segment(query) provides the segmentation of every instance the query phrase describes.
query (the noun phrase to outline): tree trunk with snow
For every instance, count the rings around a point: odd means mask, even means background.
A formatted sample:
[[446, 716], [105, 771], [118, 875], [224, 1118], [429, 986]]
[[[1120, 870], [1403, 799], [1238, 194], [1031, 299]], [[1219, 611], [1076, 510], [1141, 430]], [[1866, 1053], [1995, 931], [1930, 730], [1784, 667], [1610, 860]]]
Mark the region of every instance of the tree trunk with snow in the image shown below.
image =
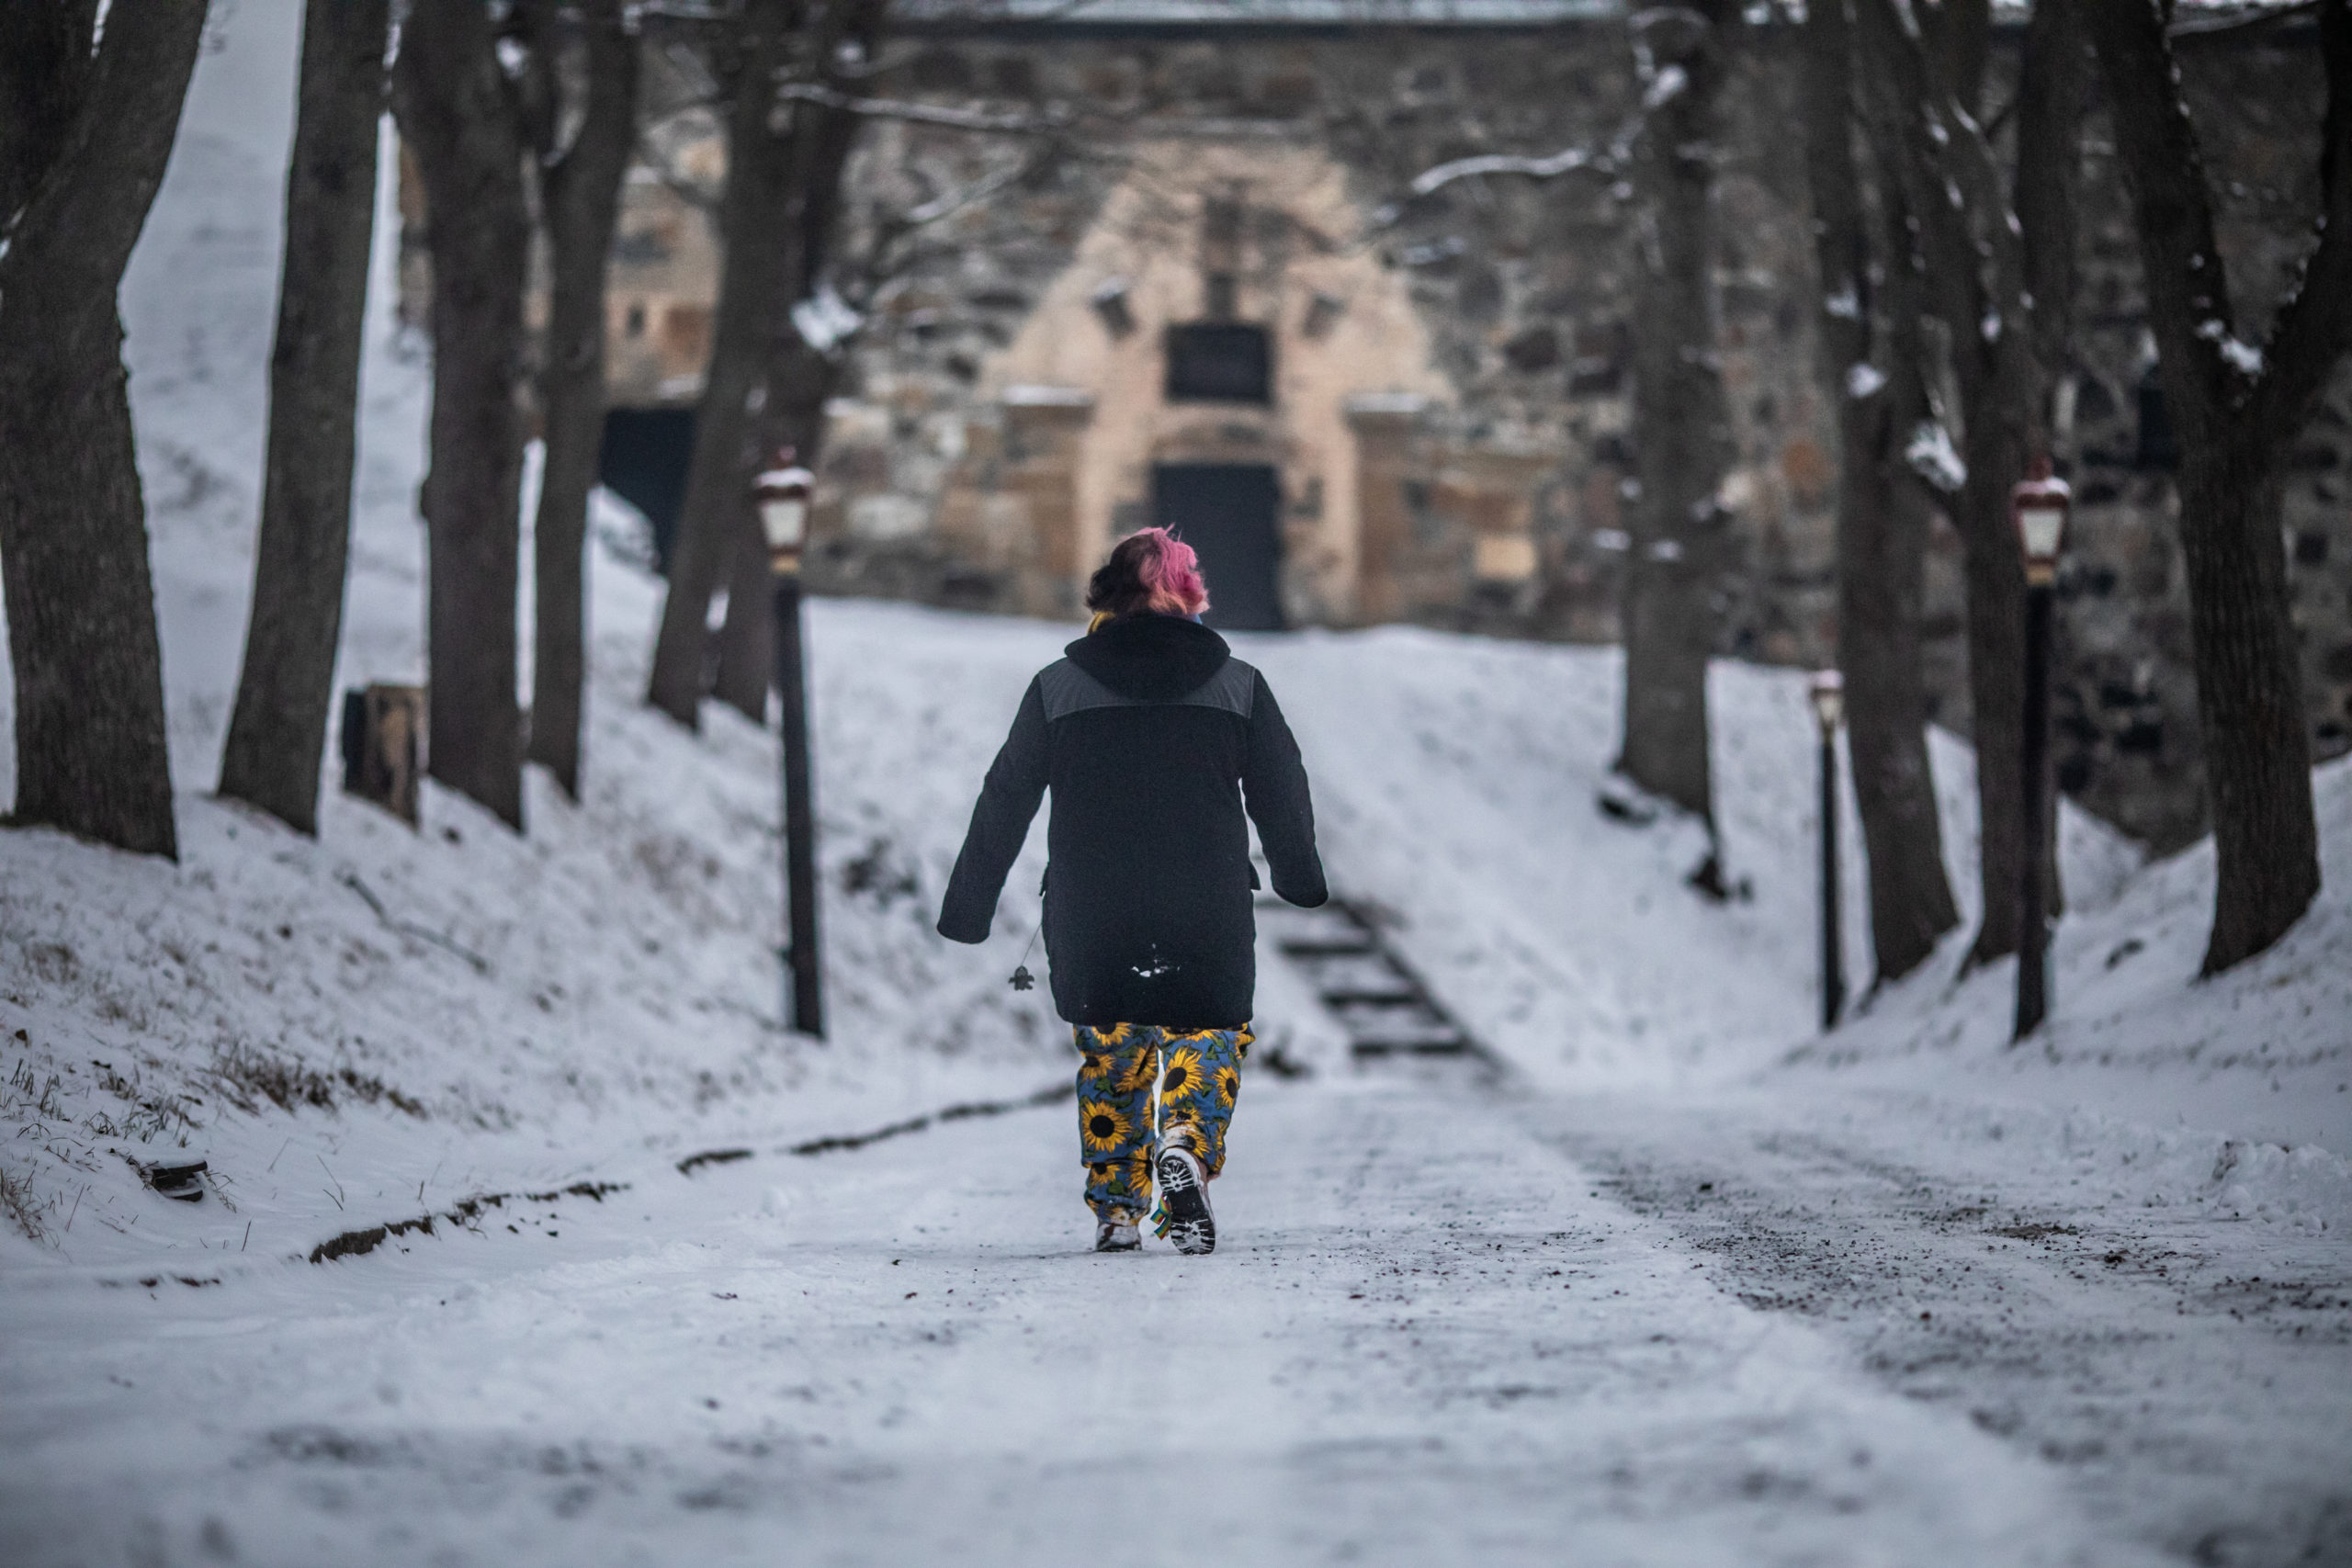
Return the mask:
[[2099, 58], [2135, 214], [2164, 390], [2180, 441], [2179, 499], [2208, 788], [2212, 808], [2218, 874], [2214, 921], [2202, 969], [2216, 974], [2268, 948], [2305, 912], [2321, 886], [2308, 734], [2295, 630], [2290, 619], [2279, 513], [2281, 460], [2352, 342], [2352, 0], [2322, 0], [2317, 21], [2329, 100], [2323, 130], [2321, 236], [2294, 294], [2281, 305], [2267, 343], [2258, 349], [2238, 341], [2201, 157], [2162, 18], [2139, 0], [2086, 0], [2086, 23]]
[[207, 17], [204, 3], [114, 6], [99, 39], [96, 0], [44, 2], [0, 10], [0, 585], [4, 585], [16, 695], [16, 824], [46, 824], [139, 852], [175, 857], [176, 846], [159, 645], [117, 296], [122, 275], [164, 176]]
[[697, 415], [686, 487], [670, 560], [668, 588], [652, 661], [648, 701], [690, 728], [698, 727], [698, 705], [706, 690], [709, 604], [751, 515], [748, 485], [760, 455], [752, 450], [750, 423], [764, 395], [764, 369], [771, 344], [790, 306], [788, 259], [779, 240], [788, 206], [795, 106], [777, 99], [772, 86], [791, 56], [797, 6], [788, 0], [747, 0], [734, 39], [727, 182], [720, 219], [723, 255], [712, 349]]
[[[718, 695], [757, 720], [763, 719], [768, 673], [765, 573], [751, 568], [755, 529], [747, 488], [807, 390], [792, 384], [803, 344], [792, 309], [818, 287], [839, 212], [842, 175], [861, 119], [847, 101], [880, 33], [886, 0], [853, 0], [809, 14], [786, 7], [771, 15], [755, 0], [744, 15], [730, 138], [729, 185], [721, 217], [726, 247], [718, 310], [719, 330], [703, 399], [649, 699], [691, 727], [709, 649], [707, 623], [709, 601], [721, 571], [730, 581], [729, 615], [718, 646]], [[775, 101], [745, 86], [776, 80], [782, 62], [797, 58], [810, 90]]]
[[1634, 20], [1646, 114], [1635, 156], [1637, 297], [1632, 421], [1639, 492], [1628, 513], [1633, 538], [1624, 587], [1625, 680], [1623, 741], [1616, 767], [1633, 783], [1713, 823], [1706, 674], [1714, 642], [1716, 575], [1728, 519], [1716, 496], [1732, 457], [1728, 413], [1716, 350], [1716, 304], [1712, 281], [1715, 141], [1732, 9], [1724, 0], [1713, 0], [1702, 9], [1677, 7], [1644, 12]]
[[[1856, 159], [1850, 30], [1842, 0], [1812, 6], [1804, 24], [1807, 160], [1822, 305], [1817, 326], [1823, 384], [1838, 412], [1840, 470], [1838, 524], [1839, 608], [1838, 662], [1844, 676], [1855, 793], [1868, 852], [1872, 938], [1878, 982], [1899, 978], [1924, 962], [1959, 917], [1942, 861], [1939, 818], [1927, 750], [1918, 626], [1922, 600], [1925, 521], [1917, 483], [1903, 471], [1905, 440], [1923, 408], [1917, 359], [1918, 294], [1906, 225], [1890, 223], [1884, 258], [1885, 299], [1876, 299], [1862, 186]], [[1873, 318], [1883, 310], [1895, 318], [1886, 335], [1885, 371], [1872, 363]]]
[[[2045, 380], [2034, 351], [2035, 325], [2021, 231], [1973, 108], [1951, 96], [1982, 78], [1972, 53], [1978, 37], [1962, 15], [1937, 38], [1922, 38], [1917, 11], [1894, 0], [1856, 0], [1864, 101], [1880, 157], [1917, 222], [1931, 310], [1945, 324], [1959, 395], [1964, 475], [1953, 491], [1949, 512], [1962, 543], [1973, 731], [1977, 757], [1982, 919], [1969, 962], [1984, 964], [2018, 951], [2025, 830], [2022, 734], [2025, 591], [2021, 556], [2009, 518], [2009, 493], [2033, 451], [2046, 447]], [[2044, 842], [2045, 886], [2056, 908], [2054, 855]], [[2052, 73], [2027, 78], [2047, 92]]]
[[431, 260], [434, 380], [429, 468], [421, 497], [428, 530], [428, 773], [519, 829], [523, 826], [521, 715], [517, 696], [517, 610], [525, 289], [531, 236], [522, 173], [526, 146], [489, 15], [475, 0], [415, 0], [403, 28], [393, 95], [401, 132], [416, 159], [425, 193]]
[[303, 833], [315, 834], [318, 794], [344, 602], [356, 445], [356, 404], [376, 190], [379, 125], [384, 104], [390, 0], [307, 0], [296, 128], [287, 186], [285, 249], [271, 372], [270, 415], [253, 601], [238, 690], [223, 753], [219, 794], [252, 804]]
[[[620, 188], [635, 142], [639, 41], [627, 28], [622, 0], [594, 0], [581, 9], [584, 96], [577, 130], [568, 148], [552, 145], [562, 116], [548, 115], [549, 134], [539, 161], [542, 212], [551, 262], [549, 317], [537, 385], [544, 432], [544, 464], [535, 532], [535, 649], [529, 757], [547, 767], [568, 796], [579, 797], [585, 662], [584, 546], [587, 501], [594, 485], [605, 411], [607, 264], [617, 217]], [[548, 67], [560, 44], [552, 5], [543, 0], [533, 10], [536, 55]]]
[[[824, 277], [841, 217], [842, 175], [861, 126], [858, 117], [845, 107], [803, 102], [797, 106], [786, 235], [789, 298], [811, 296]], [[841, 344], [831, 340], [810, 343], [788, 310], [778, 323], [765, 375], [766, 400], [754, 423], [753, 450], [761, 461], [783, 445], [795, 447], [798, 462], [814, 468], [824, 433], [824, 406], [839, 381]], [[763, 723], [773, 662], [773, 616], [768, 607], [766, 550], [757, 524], [746, 509], [740, 531], [727, 616], [719, 639], [717, 695], [757, 722]], [[836, 22], [864, 58], [874, 47], [883, 9], [879, 0], [862, 0], [842, 9]], [[838, 63], [839, 38], [830, 40], [821, 58]]]

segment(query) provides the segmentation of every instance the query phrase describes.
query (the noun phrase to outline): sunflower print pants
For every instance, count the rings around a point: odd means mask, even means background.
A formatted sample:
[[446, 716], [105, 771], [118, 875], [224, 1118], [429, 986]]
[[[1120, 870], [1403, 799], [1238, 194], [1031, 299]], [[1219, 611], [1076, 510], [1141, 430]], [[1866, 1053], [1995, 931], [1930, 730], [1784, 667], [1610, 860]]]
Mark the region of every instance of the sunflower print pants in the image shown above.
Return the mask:
[[1238, 1096], [1240, 1062], [1253, 1038], [1249, 1029], [1173, 1030], [1150, 1025], [1121, 1024], [1101, 1029], [1077, 1025], [1074, 1037], [1082, 1058], [1077, 1081], [1081, 1156], [1087, 1170], [1085, 1199], [1100, 1221], [1138, 1224], [1152, 1202], [1152, 1158], [1160, 1147], [1184, 1147], [1196, 1156], [1209, 1178], [1217, 1176], [1224, 1161], [1227, 1131]]

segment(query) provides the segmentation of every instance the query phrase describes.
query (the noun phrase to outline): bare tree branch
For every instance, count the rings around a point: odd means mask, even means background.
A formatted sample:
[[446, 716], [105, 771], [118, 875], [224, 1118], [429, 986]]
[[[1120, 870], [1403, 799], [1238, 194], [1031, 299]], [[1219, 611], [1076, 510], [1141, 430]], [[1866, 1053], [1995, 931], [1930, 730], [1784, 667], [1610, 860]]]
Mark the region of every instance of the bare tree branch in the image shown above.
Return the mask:
[[1621, 171], [1618, 162], [1606, 154], [1597, 155], [1586, 147], [1571, 147], [1551, 156], [1541, 158], [1506, 154], [1488, 154], [1464, 158], [1432, 167], [1415, 177], [1407, 187], [1414, 197], [1425, 197], [1460, 179], [1490, 175], [1516, 175], [1544, 180], [1569, 173], [1587, 172], [1612, 177]]
[[793, 83], [777, 89], [779, 98], [814, 103], [867, 118], [894, 119], [948, 128], [1004, 134], [1038, 134], [1067, 130], [1071, 120], [1066, 114], [1035, 115], [961, 109], [901, 100], [857, 97], [817, 83]]
[[2257, 6], [2234, 15], [2173, 23], [2166, 30], [2175, 40], [2188, 40], [2251, 30], [2307, 15], [2314, 15], [2320, 11], [2323, 0], [2293, 0], [2293, 4]]
[[910, 230], [929, 226], [963, 211], [1020, 180], [1036, 166], [1034, 159], [1012, 165], [978, 181], [959, 191], [951, 191], [919, 205], [904, 214], [904, 221]]
[[837, 268], [836, 287], [845, 300], [863, 313], [888, 285], [904, 274], [913, 264], [916, 242], [928, 231], [1029, 177], [1064, 151], [1057, 141], [1039, 141], [1019, 161], [959, 188], [943, 192], [895, 214], [878, 214], [870, 219], [872, 232], [856, 265]]

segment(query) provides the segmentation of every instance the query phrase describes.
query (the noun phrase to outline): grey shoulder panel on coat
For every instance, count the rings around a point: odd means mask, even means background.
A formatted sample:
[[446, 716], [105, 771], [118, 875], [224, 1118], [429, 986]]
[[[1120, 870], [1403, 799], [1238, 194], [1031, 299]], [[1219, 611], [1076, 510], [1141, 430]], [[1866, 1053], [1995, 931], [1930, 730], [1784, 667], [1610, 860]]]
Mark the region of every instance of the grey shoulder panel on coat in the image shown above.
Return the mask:
[[1254, 668], [1237, 659], [1228, 658], [1216, 675], [1202, 686], [1180, 700], [1183, 703], [1221, 708], [1247, 720], [1252, 712], [1258, 674]]
[[1127, 701], [1068, 660], [1064, 659], [1044, 669], [1036, 678], [1047, 720], [1056, 721], [1083, 709], [1103, 706], [1125, 705]]
[[1216, 708], [1248, 719], [1253, 707], [1257, 671], [1238, 660], [1228, 659], [1216, 673], [1198, 688], [1175, 699], [1156, 700], [1134, 698], [1119, 694], [1065, 658], [1046, 669], [1036, 677], [1048, 722], [1058, 720], [1079, 712], [1103, 707], [1170, 705], [1193, 705]]

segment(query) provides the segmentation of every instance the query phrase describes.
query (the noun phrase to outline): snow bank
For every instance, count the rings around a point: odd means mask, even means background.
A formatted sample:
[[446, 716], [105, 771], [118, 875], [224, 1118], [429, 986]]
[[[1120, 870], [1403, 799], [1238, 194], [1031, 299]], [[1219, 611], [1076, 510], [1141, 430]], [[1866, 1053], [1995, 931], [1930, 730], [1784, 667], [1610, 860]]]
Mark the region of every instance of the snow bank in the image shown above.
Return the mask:
[[2007, 1143], [2013, 1162], [2038, 1157], [2103, 1201], [2179, 1207], [2303, 1229], [2352, 1225], [2352, 762], [2338, 760], [2314, 773], [2324, 882], [2312, 910], [2272, 950], [2212, 980], [2196, 979], [2211, 922], [2214, 874], [2211, 840], [2125, 878], [2107, 898], [2079, 898], [2058, 927], [2052, 951], [2053, 1001], [2048, 1023], [2022, 1045], [2010, 1043], [2014, 962], [1962, 976], [1962, 943], [1951, 941], [1923, 971], [1878, 995], [1846, 1028], [1792, 1049], [1780, 1077], [1938, 1102], [1939, 1135], [1957, 1145]]

